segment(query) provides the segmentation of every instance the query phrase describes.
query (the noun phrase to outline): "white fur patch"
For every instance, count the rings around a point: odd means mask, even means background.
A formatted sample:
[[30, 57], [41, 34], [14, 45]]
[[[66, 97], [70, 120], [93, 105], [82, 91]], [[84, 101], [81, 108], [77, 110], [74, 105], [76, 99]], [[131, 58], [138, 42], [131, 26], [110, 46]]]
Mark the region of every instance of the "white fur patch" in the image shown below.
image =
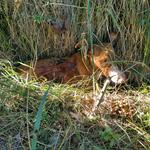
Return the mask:
[[118, 67], [114, 66], [112, 66], [110, 71], [109, 72], [109, 77], [112, 79], [110, 80], [116, 84], [120, 84], [125, 82], [125, 77], [124, 73], [119, 70]]

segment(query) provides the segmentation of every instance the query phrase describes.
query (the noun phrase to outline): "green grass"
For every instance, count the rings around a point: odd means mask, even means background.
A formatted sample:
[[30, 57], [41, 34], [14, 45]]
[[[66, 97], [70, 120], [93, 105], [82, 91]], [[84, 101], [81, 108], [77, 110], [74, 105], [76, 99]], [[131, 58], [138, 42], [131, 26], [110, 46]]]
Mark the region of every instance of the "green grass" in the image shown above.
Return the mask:
[[[88, 103], [89, 99], [84, 100], [83, 96], [85, 97], [90, 91], [88, 89], [81, 87], [76, 88], [73, 84], [72, 86], [52, 83], [45, 83], [41, 84], [36, 81], [29, 81], [25, 79], [20, 80], [21, 77], [17, 74], [12, 74], [10, 79], [10, 74], [7, 74], [6, 69], [4, 69], [5, 76], [1, 76], [0, 81], [1, 90], [0, 93], [0, 123], [1, 121], [0, 132], [1, 142], [3, 146], [3, 149], [14, 149], [15, 147], [19, 149], [33, 149], [31, 145], [33, 137], [35, 137], [36, 149], [40, 150], [47, 149], [92, 149], [96, 150], [103, 149], [132, 149], [136, 148], [145, 150], [149, 148], [150, 138], [150, 132], [149, 134], [150, 126], [149, 91], [150, 87], [148, 85], [144, 85], [138, 90], [134, 90], [128, 87], [128, 90], [122, 90], [118, 88], [114, 89], [109, 88], [105, 97], [105, 101], [101, 105], [93, 119], [90, 119], [86, 113], [89, 109], [90, 105]], [[129, 108], [124, 113], [123, 108], [116, 104], [121, 104], [122, 99], [128, 104]], [[134, 108], [133, 114], [129, 116], [125, 114], [133, 109]], [[45, 101], [45, 108], [40, 107], [42, 101]], [[49, 85], [48, 95], [43, 96], [48, 87]], [[36, 121], [41, 118], [37, 129], [36, 125]], [[117, 107], [123, 113], [115, 114], [117, 112]], [[113, 102], [115, 102], [116, 111], [114, 107]], [[39, 116], [38, 108], [41, 111]], [[26, 84], [22, 84], [23, 80]], [[17, 77], [18, 82], [15, 81]], [[111, 109], [114, 109], [112, 112]]]
[[[0, 102], [0, 145], [2, 150], [9, 149], [33, 149], [32, 140], [36, 143], [36, 150], [50, 149], [55, 150], [72, 150], [76, 149], [83, 150], [113, 150], [111, 149], [126, 150], [135, 149], [146, 150], [150, 149], [150, 108], [150, 97], [149, 93], [150, 89], [150, 60], [150, 43], [149, 4], [149, 0], [126, 1], [109, 0], [105, 1], [92, 1], [88, 12], [88, 3], [84, 0], [58, 2], [45, 0], [31, 1], [28, 0], [24, 1], [21, 0], [16, 3], [10, 0], [6, 1], [2, 0], [0, 7]], [[92, 87], [87, 87], [87, 82], [80, 82], [74, 85], [60, 84], [45, 81], [41, 82], [22, 77], [14, 71], [14, 66], [19, 62], [25, 63], [28, 59], [34, 61], [41, 58], [60, 59], [74, 53], [74, 46], [76, 42], [82, 38], [82, 33], [86, 33], [84, 38], [88, 39], [88, 33], [91, 38], [89, 44], [108, 41], [108, 31], [113, 31], [118, 32], [119, 36], [115, 47], [116, 53], [116, 63], [124, 70], [129, 79], [128, 85], [122, 87], [109, 87], [105, 96], [105, 100], [100, 106], [92, 120], [86, 115], [91, 108], [91, 100], [89, 95], [92, 91]], [[65, 20], [66, 28], [66, 32], [55, 32], [47, 22], [50, 20], [58, 20]], [[45, 107], [41, 108], [39, 104], [45, 100]], [[49, 86], [48, 96], [42, 97]], [[37, 129], [36, 121], [40, 118]]]

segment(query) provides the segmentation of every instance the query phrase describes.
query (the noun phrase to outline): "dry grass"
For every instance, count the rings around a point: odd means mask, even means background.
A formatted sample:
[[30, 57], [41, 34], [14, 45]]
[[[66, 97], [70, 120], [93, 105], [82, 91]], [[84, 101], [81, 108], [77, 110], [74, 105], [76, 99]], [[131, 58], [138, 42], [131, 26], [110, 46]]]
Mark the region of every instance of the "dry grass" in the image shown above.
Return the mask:
[[[28, 60], [35, 60], [41, 58], [56, 58], [61, 59], [75, 52], [74, 45], [81, 37], [82, 32], [88, 34], [88, 18], [87, 1], [78, 0], [73, 2], [65, 0], [66, 1], [57, 0], [51, 1], [45, 0], [6, 0], [2, 0], [0, 7], [0, 69], [1, 73], [0, 80], [0, 141], [1, 149], [31, 149], [31, 141], [34, 131], [34, 120], [40, 104], [41, 98], [48, 86], [50, 86], [49, 95], [46, 99], [46, 104], [43, 113], [39, 131], [36, 133], [37, 137], [37, 150], [50, 149], [89, 149], [99, 150], [116, 149], [120, 150], [129, 149], [139, 149], [148, 150], [150, 142], [150, 114], [149, 103], [150, 97], [149, 93], [150, 89], [149, 82], [150, 84], [150, 60], [150, 42], [149, 38], [150, 26], [148, 20], [150, 18], [149, 11], [149, 0], [125, 1], [110, 0], [104, 1], [93, 0], [91, 12], [92, 20], [92, 35], [94, 44], [108, 41], [108, 31], [113, 31], [118, 32], [119, 36], [117, 43], [114, 47], [116, 51], [116, 63], [127, 73], [129, 80], [129, 84], [123, 87], [109, 87], [105, 96], [104, 101], [100, 106], [92, 120], [88, 118], [88, 113], [91, 109], [92, 99], [87, 94], [92, 91], [91, 87], [87, 88], [85, 82], [70, 86], [66, 85], [57, 84], [50, 82], [39, 82], [22, 78], [13, 70], [13, 65], [17, 62], [24, 62]], [[50, 24], [55, 23], [55, 28]], [[135, 88], [135, 84], [140, 86]]]
[[[3, 1], [0, 8], [1, 20], [0, 24], [1, 26], [0, 32], [1, 36], [0, 38], [1, 44], [0, 46], [1, 52], [0, 56], [13, 62], [18, 61], [36, 60], [36, 59], [48, 57], [57, 57], [61, 58], [69, 55], [74, 52], [74, 45], [81, 37], [81, 33], [88, 33], [87, 2], [78, 0], [76, 2], [66, 1], [62, 2], [61, 0], [55, 1], [44, 1], [40, 0], [36, 1], [29, 1], [15, 0], [13, 1]], [[148, 0], [144, 1], [137, 0], [136, 3], [125, 1], [120, 2], [111, 0], [101, 2], [93, 1], [91, 6], [92, 26], [92, 35], [94, 43], [98, 43], [108, 41], [108, 31], [113, 31], [118, 32], [119, 36], [115, 49], [118, 62], [123, 68], [127, 70], [126, 73], [130, 76], [129, 79], [137, 78], [138, 82], [144, 79], [149, 82], [149, 74], [150, 70], [149, 65], [149, 59], [150, 55], [149, 46], [149, 33], [150, 27], [147, 20], [149, 17], [149, 4]], [[50, 25], [54, 23], [54, 26]]]
[[[149, 93], [150, 87], [143, 85], [138, 91], [137, 89], [133, 90], [128, 86], [123, 89], [119, 87], [109, 87], [103, 101], [91, 120], [89, 117], [93, 101], [89, 95], [90, 90], [83, 87], [78, 87], [74, 85], [70, 86], [51, 83], [44, 83], [42, 84], [35, 81], [29, 81], [21, 78], [16, 74], [9, 75], [11, 70], [5, 69], [4, 76], [1, 76], [0, 83], [1, 87], [0, 96], [0, 110], [1, 115], [0, 119], [1, 123], [0, 128], [0, 141], [3, 146], [2, 149], [31, 149], [31, 139], [35, 133], [37, 137], [37, 149], [79, 149], [83, 148], [86, 149], [130, 149], [141, 149], [145, 150], [149, 148], [150, 140], [150, 132], [149, 134], [150, 126], [149, 121], [150, 111], [149, 107], [150, 103], [149, 98], [150, 97]], [[46, 104], [43, 110], [39, 131], [34, 133], [34, 124], [37, 111], [41, 101], [41, 98], [48, 86], [50, 87], [48, 96], [46, 99]]]

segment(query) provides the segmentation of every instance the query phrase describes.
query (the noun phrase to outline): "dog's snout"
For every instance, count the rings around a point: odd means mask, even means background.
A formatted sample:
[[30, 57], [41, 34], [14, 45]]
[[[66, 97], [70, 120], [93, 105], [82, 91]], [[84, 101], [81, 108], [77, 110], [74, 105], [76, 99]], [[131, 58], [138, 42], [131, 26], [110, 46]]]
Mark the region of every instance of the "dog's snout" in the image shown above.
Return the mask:
[[110, 80], [116, 84], [121, 84], [126, 82], [126, 77], [124, 73], [117, 68], [119, 67], [113, 66], [112, 65], [110, 72], [109, 73], [109, 77], [112, 79]]

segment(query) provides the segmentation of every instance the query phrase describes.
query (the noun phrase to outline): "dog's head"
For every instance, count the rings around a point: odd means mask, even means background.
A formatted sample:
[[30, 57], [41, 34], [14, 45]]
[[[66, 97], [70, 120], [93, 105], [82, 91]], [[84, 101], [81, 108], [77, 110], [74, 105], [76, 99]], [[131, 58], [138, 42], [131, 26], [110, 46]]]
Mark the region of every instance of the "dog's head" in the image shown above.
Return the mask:
[[95, 67], [100, 70], [105, 77], [110, 77], [112, 82], [114, 82], [116, 84], [120, 84], [125, 82], [126, 80], [125, 74], [120, 70], [119, 69], [117, 66], [117, 65], [112, 64], [114, 56], [115, 55], [112, 47], [111, 44], [107, 44], [103, 45], [94, 45], [93, 50], [93, 54], [91, 49], [90, 51], [89, 49], [89, 55], [88, 55], [91, 62], [91, 63], [93, 62]]
[[100, 70], [101, 74], [108, 78], [109, 77], [113, 83], [114, 82], [116, 84], [121, 84], [125, 82], [126, 81], [126, 77], [124, 73], [120, 70], [119, 69], [116, 64], [111, 63], [115, 60], [114, 58], [115, 54], [114, 50], [112, 46], [112, 42], [117, 38], [117, 35], [113, 33], [110, 34], [110, 39], [111, 43], [104, 43], [100, 45], [93, 45], [93, 50], [91, 49], [88, 50], [88, 57], [90, 61], [90, 64], [94, 64], [95, 68], [95, 69]]

